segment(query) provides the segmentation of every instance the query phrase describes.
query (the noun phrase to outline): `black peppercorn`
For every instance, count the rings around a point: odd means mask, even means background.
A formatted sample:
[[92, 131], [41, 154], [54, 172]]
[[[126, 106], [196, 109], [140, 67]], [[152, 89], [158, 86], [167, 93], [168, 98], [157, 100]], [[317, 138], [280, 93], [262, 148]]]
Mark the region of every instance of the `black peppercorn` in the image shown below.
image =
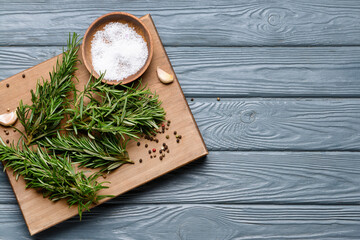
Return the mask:
[[167, 153], [169, 153], [170, 152], [168, 148]]
[[142, 159], [139, 159], [139, 162], [142, 163]]
[[10, 142], [7, 138], [6, 143], [8, 144]]
[[158, 158], [161, 160], [164, 158], [161, 156]]
[[6, 86], [8, 89], [10, 85], [9, 84], [8, 82], [6, 85]]
[[22, 78], [25, 78], [25, 74], [22, 74]]
[[140, 146], [140, 142], [137, 142], [137, 146]]
[[178, 143], [181, 141], [178, 139], [175, 141]]
[[145, 148], [149, 147], [148, 146], [148, 144], [145, 144]]
[[149, 150], [148, 153], [151, 154], [151, 150]]
[[194, 101], [194, 98], [191, 98], [191, 101]]
[[162, 150], [159, 150], [160, 155], [162, 152]]

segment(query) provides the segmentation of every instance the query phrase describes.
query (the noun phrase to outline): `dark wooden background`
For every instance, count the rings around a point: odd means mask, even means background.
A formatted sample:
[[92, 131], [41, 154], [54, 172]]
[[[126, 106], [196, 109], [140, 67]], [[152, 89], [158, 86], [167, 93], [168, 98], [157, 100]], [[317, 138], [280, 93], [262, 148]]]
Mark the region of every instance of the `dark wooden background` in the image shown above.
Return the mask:
[[[103, 14], [114, 11], [126, 11], [139, 17], [148, 13], [152, 15], [184, 92], [210, 152], [208, 157], [193, 163], [94, 209], [80, 222], [75, 218], [37, 235], [35, 239], [360, 239], [360, 5], [360, 1], [310, 0], [291, 1], [269, 0], [247, 1], [239, 0], [224, 1], [206, 0], [110, 1], [0, 0], [0, 79], [4, 79], [60, 53], [69, 33], [74, 31], [83, 34], [90, 23]], [[0, 239], [31, 239], [8, 181], [4, 173], [0, 177]]]

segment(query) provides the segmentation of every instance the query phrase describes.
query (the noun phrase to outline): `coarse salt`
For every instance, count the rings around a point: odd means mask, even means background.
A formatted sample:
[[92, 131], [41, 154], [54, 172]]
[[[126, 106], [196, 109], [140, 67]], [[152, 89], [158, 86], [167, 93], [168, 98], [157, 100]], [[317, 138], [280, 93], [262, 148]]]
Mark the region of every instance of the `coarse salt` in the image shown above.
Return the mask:
[[91, 45], [92, 63], [95, 71], [99, 74], [105, 73], [104, 79], [113, 80], [120, 81], [137, 72], [143, 67], [148, 57], [148, 50], [147, 45], [143, 38], [131, 27], [125, 24], [117, 22], [113, 22], [106, 25], [102, 31], [97, 31], [94, 36]]

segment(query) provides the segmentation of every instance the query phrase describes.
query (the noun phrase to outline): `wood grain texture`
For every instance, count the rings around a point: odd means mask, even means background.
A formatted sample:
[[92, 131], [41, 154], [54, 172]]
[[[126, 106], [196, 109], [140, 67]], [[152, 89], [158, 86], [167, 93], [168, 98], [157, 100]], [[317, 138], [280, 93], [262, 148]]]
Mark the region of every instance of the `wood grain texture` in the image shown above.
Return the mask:
[[234, 99], [230, 98], [224, 98], [219, 101], [215, 99], [200, 98], [188, 102], [209, 150], [263, 150], [299, 150], [303, 151], [310, 150], [314, 151], [331, 150], [345, 150], [360, 151], [360, 99], [308, 99], [282, 98], [278, 99], [270, 98]]
[[[276, 96], [295, 97], [305, 96], [360, 97], [360, 47], [323, 47], [305, 48], [301, 47], [295, 48], [284, 47], [278, 48], [258, 48], [254, 47], [248, 48], [224, 48], [206, 47], [202, 48], [186, 47], [166, 47], [167, 52], [186, 96], [191, 97], [208, 97], [213, 96], [228, 97], [251, 96], [272, 97]], [[62, 49], [59, 45], [54, 47], [0, 47], [0, 80], [4, 79], [61, 53]]]
[[[155, 203], [227, 203], [243, 203], [294, 204], [360, 204], [360, 153], [342, 152], [211, 152], [206, 159], [196, 161], [119, 197], [111, 202], [118, 203], [148, 204]], [[5, 174], [0, 174], [0, 204], [16, 204], [15, 198]]]
[[63, 45], [69, 31], [73, 31], [83, 34], [92, 21], [104, 14], [115, 11], [124, 11], [139, 16], [149, 13], [153, 16], [165, 45], [182, 46], [246, 46], [323, 45], [357, 45], [360, 37], [360, 8], [357, 0], [338, 1], [334, 0], [320, 0], [315, 2], [311, 0], [294, 1], [290, 0], [254, 1], [241, 0], [223, 1], [207, 0], [159, 1], [155, 3], [143, 0], [139, 1], [60, 1], [43, 0], [33, 1], [24, 1], [2, 0], [0, 10], [0, 45]]
[[[295, 99], [291, 98], [271, 99], [262, 99], [258, 98], [250, 99], [240, 99], [224, 98], [217, 102], [215, 98], [198, 98], [193, 101], [187, 100], [209, 150], [230, 151], [239, 150], [243, 151], [252, 150], [271, 151], [275, 150], [308, 151], [360, 151], [360, 99]], [[4, 133], [0, 131], [0, 136], [6, 137]]]
[[[36, 235], [36, 239], [139, 239], [192, 239], [197, 240], [220, 239], [224, 240], [231, 239], [320, 239], [358, 239], [360, 235], [360, 206], [326, 206], [290, 205], [286, 206], [272, 205], [235, 205], [161, 204], [140, 205], [128, 204], [116, 204], [108, 203], [92, 210], [91, 214], [86, 214], [82, 223], [76, 219], [72, 219], [42, 233]], [[21, 215], [16, 205], [0, 205], [0, 238], [9, 240], [14, 239], [31, 239], [27, 234], [25, 225], [21, 220]]]
[[[226, 150], [213, 152], [204, 160], [195, 162], [95, 208], [80, 222], [75, 218], [37, 235], [36, 239], [114, 239], [344, 239], [360, 239], [359, 129], [360, 93], [359, 69], [360, 9], [359, 1], [353, 0], [338, 1], [334, 0], [289, 0], [251, 1], [241, 0], [219, 1], [212, 0], [150, 1], [97, 1], [2, 0], [0, 4], [0, 46], [15, 45], [19, 47], [0, 47], [0, 80], [33, 66], [60, 53], [70, 30], [83, 34], [92, 21], [103, 14], [114, 11], [126, 11], [139, 16], [151, 13], [189, 103], [209, 147], [213, 150]], [[5, 174], [0, 174], [0, 239], [31, 239]], [[245, 98], [247, 97], [283, 97], [279, 99]], [[223, 97], [220, 102], [214, 101], [218, 96]], [[291, 97], [308, 97], [308, 99], [296, 99]], [[267, 150], [281, 150], [272, 153]], [[355, 152], [334, 152], [351, 150]]]

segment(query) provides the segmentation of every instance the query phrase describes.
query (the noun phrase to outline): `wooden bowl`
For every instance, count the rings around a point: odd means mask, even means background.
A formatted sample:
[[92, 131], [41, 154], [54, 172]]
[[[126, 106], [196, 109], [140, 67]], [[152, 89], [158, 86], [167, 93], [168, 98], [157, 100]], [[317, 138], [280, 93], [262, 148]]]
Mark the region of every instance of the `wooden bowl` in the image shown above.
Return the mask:
[[148, 53], [148, 57], [143, 67], [135, 74], [131, 75], [124, 79], [119, 81], [103, 79], [103, 82], [113, 85], [118, 84], [126, 84], [131, 82], [137, 79], [145, 72], [149, 65], [151, 61], [153, 53], [153, 44], [151, 36], [149, 31], [146, 26], [142, 23], [140, 19], [128, 13], [122, 12], [113, 12], [102, 16], [97, 19], [90, 25], [85, 34], [83, 40], [82, 46], [81, 46], [83, 62], [88, 70], [94, 77], [99, 78], [99, 74], [95, 72], [92, 63], [91, 47], [91, 43], [93, 39], [96, 32], [104, 29], [104, 28], [108, 23], [113, 22], [127, 23], [131, 27], [133, 27], [136, 32], [143, 37], [144, 41], [147, 43]]

